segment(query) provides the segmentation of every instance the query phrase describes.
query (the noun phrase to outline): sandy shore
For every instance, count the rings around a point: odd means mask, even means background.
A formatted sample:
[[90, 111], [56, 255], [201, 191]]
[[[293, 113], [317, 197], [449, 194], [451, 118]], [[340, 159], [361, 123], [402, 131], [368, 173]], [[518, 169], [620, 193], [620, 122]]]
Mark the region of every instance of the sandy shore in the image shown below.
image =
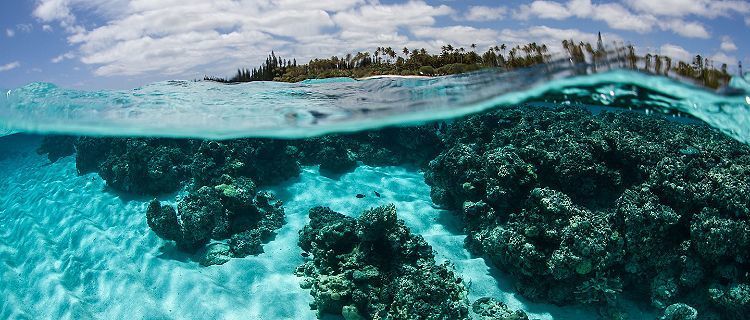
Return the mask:
[[368, 80], [372, 79], [391, 78], [433, 78], [435, 77], [428, 76], [408, 75], [377, 75], [373, 76], [366, 77], [360, 78], [355, 79], [357, 80]]

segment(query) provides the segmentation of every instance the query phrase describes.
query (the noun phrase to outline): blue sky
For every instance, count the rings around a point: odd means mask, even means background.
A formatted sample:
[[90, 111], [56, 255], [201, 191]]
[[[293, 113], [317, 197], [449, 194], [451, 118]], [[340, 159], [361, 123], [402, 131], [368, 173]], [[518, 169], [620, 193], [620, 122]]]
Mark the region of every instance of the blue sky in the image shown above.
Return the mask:
[[446, 43], [467, 47], [476, 42], [479, 50], [504, 43], [511, 45], [534, 41], [550, 45], [554, 50], [562, 39], [593, 41], [600, 30], [606, 41], [633, 43], [640, 51], [667, 54], [679, 59], [688, 59], [697, 52], [709, 57], [717, 64], [727, 63], [734, 68], [738, 60], [750, 61], [750, 44], [742, 41], [750, 30], [750, 0], [630, 0], [608, 1], [577, 0], [497, 1], [469, 1], [269, 0], [22, 0], [0, 2], [0, 88], [13, 88], [35, 81], [45, 81], [72, 88], [131, 88], [159, 80], [200, 78], [204, 75], [230, 75], [237, 67], [257, 65], [271, 50], [299, 61], [372, 49], [379, 46], [426, 48], [434, 52]]

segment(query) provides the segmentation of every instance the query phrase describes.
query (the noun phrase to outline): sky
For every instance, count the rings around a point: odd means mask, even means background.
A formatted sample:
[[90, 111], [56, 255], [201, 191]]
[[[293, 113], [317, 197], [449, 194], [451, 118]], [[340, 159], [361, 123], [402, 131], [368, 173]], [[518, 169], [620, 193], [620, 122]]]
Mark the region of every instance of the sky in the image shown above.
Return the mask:
[[475, 43], [478, 51], [502, 44], [546, 43], [553, 50], [559, 50], [562, 39], [596, 42], [596, 32], [601, 32], [606, 43], [631, 43], [641, 52], [669, 55], [677, 59], [689, 60], [697, 53], [712, 59], [716, 65], [727, 63], [733, 71], [739, 60], [750, 61], [750, 46], [747, 42], [750, 25], [750, 0], [538, 0], [534, 1], [444, 0], [397, 1], [393, 0], [10, 0], [0, 2], [0, 88], [15, 88], [36, 81], [51, 82], [63, 87], [86, 89], [130, 89], [152, 82], [173, 79], [198, 79], [205, 75], [230, 76], [239, 67], [252, 67], [263, 61], [272, 50], [278, 55], [304, 62], [316, 57], [327, 57], [360, 51], [371, 51], [380, 46], [399, 48], [425, 48], [431, 52], [439, 52], [441, 46], [448, 44], [467, 48]]

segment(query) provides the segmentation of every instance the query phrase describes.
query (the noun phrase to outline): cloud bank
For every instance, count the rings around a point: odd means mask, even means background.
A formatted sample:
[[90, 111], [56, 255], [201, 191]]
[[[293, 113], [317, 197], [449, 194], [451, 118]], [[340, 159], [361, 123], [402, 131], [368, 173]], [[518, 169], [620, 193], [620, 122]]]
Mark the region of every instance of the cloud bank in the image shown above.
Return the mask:
[[[51, 59], [55, 64], [73, 58], [94, 67], [94, 74], [102, 76], [127, 76], [154, 75], [195, 77], [206, 73], [219, 74], [232, 72], [238, 66], [252, 65], [262, 61], [270, 51], [302, 61], [317, 57], [345, 54], [365, 50], [370, 51], [379, 46], [422, 48], [437, 52], [445, 43], [465, 48], [475, 43], [481, 49], [502, 43], [513, 45], [535, 41], [549, 44], [554, 51], [563, 39], [595, 41], [595, 34], [576, 29], [539, 26], [497, 30], [466, 24], [511, 19], [565, 20], [573, 18], [604, 22], [612, 29], [644, 34], [658, 30], [669, 31], [687, 38], [710, 38], [712, 33], [703, 24], [689, 19], [696, 16], [712, 18], [725, 15], [750, 12], [750, 7], [743, 1], [677, 0], [656, 1], [634, 0], [606, 3], [594, 3], [590, 0], [551, 1], [539, 0], [513, 8], [502, 6], [470, 6], [461, 12], [446, 4], [431, 4], [421, 0], [385, 4], [374, 0], [212, 0], [38, 0], [33, 15], [44, 24], [43, 30], [52, 31], [52, 25], [57, 25], [68, 34], [67, 40], [75, 49]], [[103, 21], [95, 25], [84, 23], [83, 16]], [[620, 36], [610, 33], [606, 35], [608, 41], [622, 41]], [[729, 42], [721, 44], [724, 51], [732, 51]]]

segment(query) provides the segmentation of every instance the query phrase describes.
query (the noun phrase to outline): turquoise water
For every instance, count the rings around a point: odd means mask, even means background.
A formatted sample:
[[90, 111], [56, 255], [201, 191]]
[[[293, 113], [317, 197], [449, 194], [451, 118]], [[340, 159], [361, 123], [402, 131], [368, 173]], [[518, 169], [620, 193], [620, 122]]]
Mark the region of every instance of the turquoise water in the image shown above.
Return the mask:
[[[709, 319], [745, 319], [750, 307], [750, 89], [747, 80], [735, 76], [729, 87], [714, 91], [669, 78], [618, 68], [616, 64], [593, 73], [555, 64], [510, 73], [494, 70], [437, 78], [322, 79], [293, 83], [258, 82], [230, 85], [208, 82], [166, 81], [124, 91], [79, 91], [40, 82], [5, 91], [0, 103], [0, 318], [19, 319], [141, 318], [156, 319], [260, 319], [371, 318], [373, 313], [400, 310], [402, 318], [422, 318], [428, 312], [439, 319], [453, 318], [434, 310], [459, 310], [457, 318], [500, 319], [511, 310], [521, 310], [531, 319], [631, 319], [690, 319], [693, 312]], [[313, 227], [315, 206], [325, 206], [355, 220], [326, 221], [327, 225]], [[268, 227], [262, 220], [273, 215], [275, 200], [283, 211], [283, 222]], [[485, 311], [473, 304], [486, 297], [498, 303]], [[393, 204], [402, 228], [385, 213], [388, 204]], [[445, 274], [428, 270], [445, 262], [450, 264]], [[434, 255], [418, 252], [420, 238]], [[242, 240], [260, 249], [243, 252]], [[444, 299], [449, 288], [459, 294]], [[404, 305], [436, 307], [401, 309]]]
[[49, 83], [35, 83], [7, 91], [0, 99], [0, 128], [27, 132], [119, 136], [152, 136], [221, 139], [249, 137], [299, 138], [335, 132], [349, 132], [399, 124], [410, 124], [456, 117], [504, 105], [513, 105], [542, 100], [560, 103], [583, 103], [641, 109], [657, 112], [686, 114], [700, 119], [744, 143], [750, 141], [750, 132], [748, 128], [750, 103], [748, 79], [735, 78], [723, 94], [702, 89], [684, 82], [630, 70], [616, 69], [584, 75], [567, 65], [551, 65], [511, 72], [492, 70], [460, 75], [434, 78], [379, 78], [357, 81], [347, 78], [308, 80], [298, 83], [255, 82], [231, 85], [210, 82], [172, 81], [161, 82], [126, 91], [83, 91], [61, 88]]
[[[308, 305], [312, 299], [307, 291], [300, 288], [300, 279], [293, 275], [294, 268], [303, 262], [297, 242], [297, 231], [307, 223], [306, 210], [323, 200], [336, 211], [357, 211], [392, 202], [404, 214], [400, 216], [413, 231], [423, 235], [439, 254], [439, 258], [456, 262], [456, 269], [474, 284], [468, 295], [473, 299], [489, 295], [500, 297], [514, 308], [527, 308], [530, 315], [540, 319], [566, 319], [595, 318], [596, 312], [588, 308], [564, 307], [530, 302], [514, 293], [506, 278], [495, 278], [499, 272], [480, 258], [472, 257], [463, 247], [464, 235], [449, 212], [435, 208], [429, 197], [429, 190], [420, 172], [396, 167], [361, 167], [339, 179], [320, 176], [316, 167], [305, 168], [299, 180], [273, 188], [284, 202], [288, 213], [286, 224], [261, 255], [231, 261], [219, 267], [202, 267], [149, 231], [143, 213], [147, 203], [140, 199], [131, 199], [104, 192], [105, 182], [95, 174], [76, 176], [74, 159], [66, 158], [48, 166], [45, 157], [34, 154], [33, 146], [39, 139], [16, 140], [14, 157], [0, 163], [3, 175], [0, 179], [0, 204], [3, 208], [1, 224], [3, 231], [0, 244], [3, 304], [0, 314], [3, 318], [176, 318], [275, 319], [316, 319]], [[351, 195], [368, 190], [381, 190], [382, 198], [356, 199]], [[174, 195], [167, 195], [164, 200], [174, 199]]]

